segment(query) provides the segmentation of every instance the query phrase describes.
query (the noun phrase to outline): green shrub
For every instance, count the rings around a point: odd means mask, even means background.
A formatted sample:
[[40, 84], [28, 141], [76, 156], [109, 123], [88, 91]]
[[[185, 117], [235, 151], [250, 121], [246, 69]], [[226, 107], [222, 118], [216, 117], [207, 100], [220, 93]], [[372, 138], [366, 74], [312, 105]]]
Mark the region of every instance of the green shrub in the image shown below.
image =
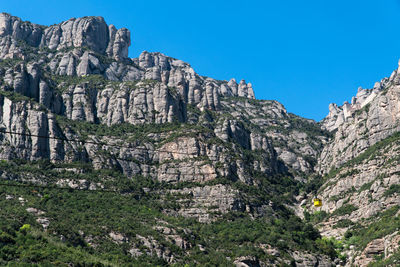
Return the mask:
[[346, 204], [348, 205], [344, 205], [337, 209], [332, 213], [332, 216], [342, 216], [350, 214], [354, 211], [358, 209], [358, 208], [351, 204]]
[[30, 231], [31, 229], [31, 225], [29, 224], [24, 224], [20, 229], [20, 231], [25, 233]]
[[333, 227], [334, 228], [343, 228], [348, 227], [354, 224], [351, 220], [347, 219], [342, 219], [338, 221]]
[[338, 177], [342, 178], [352, 176], [361, 172], [357, 169], [352, 169], [346, 172], [347, 173], [340, 174], [340, 176]]
[[399, 194], [400, 192], [400, 185], [398, 184], [393, 184], [384, 192], [384, 196], [386, 197], [390, 196], [394, 194]]
[[338, 254], [335, 248], [335, 245], [333, 241], [329, 239], [325, 238], [321, 238], [323, 239], [318, 239], [316, 242], [318, 249], [325, 254], [329, 256], [332, 260], [338, 257]]
[[304, 214], [305, 216], [305, 220], [314, 224], [320, 223], [321, 222], [330, 215], [327, 212], [323, 211], [317, 211], [311, 214], [310, 213], [306, 211]]
[[368, 243], [375, 239], [381, 238], [398, 230], [400, 226], [400, 220], [399, 216], [395, 216], [399, 209], [399, 206], [395, 206], [391, 208], [378, 214], [373, 218], [375, 220], [364, 226], [357, 224], [352, 226], [350, 230], [345, 233], [345, 237], [348, 243], [354, 245], [359, 249], [362, 250], [366, 247]]

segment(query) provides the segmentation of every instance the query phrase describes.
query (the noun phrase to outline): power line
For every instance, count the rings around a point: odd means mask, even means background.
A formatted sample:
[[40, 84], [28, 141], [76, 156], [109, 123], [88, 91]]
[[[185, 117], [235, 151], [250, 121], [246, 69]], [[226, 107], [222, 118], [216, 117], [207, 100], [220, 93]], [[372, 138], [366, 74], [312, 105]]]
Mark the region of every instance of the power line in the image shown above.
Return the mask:
[[[208, 175], [218, 175], [216, 171], [212, 173], [195, 173], [175, 172], [168, 172], [167, 168], [165, 175], [190, 176], [200, 177], [204, 177]], [[122, 158], [111, 155], [113, 159], [121, 161], [131, 162], [148, 166], [155, 166], [150, 162], [144, 162], [139, 160], [135, 158]], [[156, 175], [159, 169], [157, 168], [152, 171], [146, 172], [142, 170], [141, 173], [146, 173], [150, 176], [151, 174]], [[21, 159], [11, 158], [0, 158], [0, 160], [12, 161], [19, 160]], [[168, 169], [174, 169], [182, 167], [183, 166], [173, 166]], [[25, 160], [29, 162], [35, 162], [30, 160]], [[212, 161], [214, 160], [212, 160], [207, 159], [208, 161]], [[198, 159], [196, 158], [189, 158], [192, 159]], [[7, 145], [7, 146], [12, 147], [14, 146], [11, 146]], [[194, 166], [192, 169], [195, 170]], [[220, 162], [215, 160], [213, 161]], [[211, 166], [214, 167], [215, 169], [215, 166]], [[87, 162], [82, 162], [85, 163]]]
[[[221, 177], [220, 176], [217, 172], [217, 170], [211, 173], [196, 173], [176, 172], [168, 172], [168, 168], [165, 173], [164, 173], [167, 177], [172, 175], [173, 176], [184, 176], [199, 177], [204, 178], [208, 176], [215, 176], [215, 178]], [[152, 176], [157, 176], [159, 171], [160, 170], [156, 168], [151, 171], [147, 172], [141, 171], [141, 173], [133, 174], [136, 175], [146, 175], [152, 178]], [[149, 164], [144, 162], [140, 162], [140, 161], [134, 158], [131, 159], [127, 158], [123, 158], [113, 157], [113, 159], [125, 161], [131, 161], [138, 164], [140, 163], [149, 166]], [[3, 160], [15, 162], [17, 160], [21, 160], [19, 159], [14, 159], [6, 158], [2, 157], [4, 158], [0, 158], [0, 160]], [[23, 161], [31, 162], [35, 162], [36, 161], [32, 161], [23, 159]], [[175, 166], [171, 168], [179, 168], [179, 166]], [[14, 146], [6, 145], [9, 147], [13, 147]], [[191, 169], [195, 170], [195, 167]]]
[[54, 189], [57, 190], [80, 191], [99, 192], [121, 193], [119, 191], [103, 189], [84, 189], [80, 188], [64, 187], [52, 186], [48, 186], [40, 185], [32, 183], [28, 184], [20, 184], [0, 183], [0, 186], [16, 187], [31, 188]]
[[[79, 140], [73, 139], [67, 139], [58, 137], [50, 136], [43, 136], [24, 133], [15, 132], [11, 131], [1, 131], [0, 129], [0, 133], [11, 134], [25, 136], [50, 139], [55, 139], [70, 142], [79, 142], [83, 143], [100, 145], [123, 148], [135, 149], [145, 151], [159, 152], [181, 154], [195, 156], [191, 153], [183, 152], [177, 152], [165, 150], [159, 150], [144, 148], [135, 147], [131, 147], [113, 144], [100, 143], [92, 141]], [[154, 163], [150, 161], [142, 161], [134, 157], [128, 158], [119, 157], [115, 155], [111, 154], [111, 158], [117, 160], [152, 166]], [[210, 175], [210, 173], [206, 174], [192, 173], [176, 172], [178, 173], [165, 173], [168, 175], [185, 175], [202, 176]], [[205, 155], [199, 155], [201, 156], [192, 157], [181, 159], [176, 160], [185, 160], [189, 159], [194, 160], [198, 159], [200, 157], [208, 157]], [[204, 161], [215, 162], [221, 162], [220, 160], [212, 159], [208, 158]], [[43, 152], [45, 150], [35, 149]], [[14, 147], [9, 145], [5, 146]], [[3, 159], [6, 160], [11, 160], [9, 159]], [[45, 152], [50, 152], [46, 150]], [[215, 172], [211, 174], [216, 174]], [[167, 159], [167, 161], [171, 159]]]
[[[89, 144], [93, 144], [101, 146], [107, 146], [123, 148], [133, 149], [146, 151], [170, 153], [180, 154], [194, 156], [193, 153], [181, 152], [177, 152], [173, 151], [152, 149], [147, 148], [133, 147], [114, 144], [108, 144], [85, 140], [71, 139], [64, 138], [53, 136], [46, 136], [31, 134], [17, 132], [11, 131], [0, 130], [0, 133], [7, 134], [24, 136], [40, 138], [51, 139], [59, 140], [69, 142], [77, 142]], [[170, 173], [166, 172], [165, 175], [193, 176], [198, 177], [205, 177], [211, 175], [219, 176], [216, 169], [213, 173], [188, 173], [182, 172]], [[152, 162], [145, 162], [141, 161], [136, 158], [122, 158], [115, 155], [111, 155], [112, 159], [137, 163], [137, 164], [152, 165]], [[86, 190], [84, 189], [74, 189], [70, 187], [62, 188], [64, 187], [44, 187], [47, 188], [59, 189], [72, 190]], [[156, 169], [152, 172], [148, 172], [149, 177], [152, 174], [157, 176], [158, 169]], [[184, 160], [190, 159], [195, 160], [201, 157], [206, 157], [204, 156], [193, 157], [185, 158]], [[209, 158], [205, 161], [216, 162], [221, 162], [218, 160], [214, 160]], [[110, 192], [117, 192], [110, 190], [98, 190], [96, 191]], [[2, 146], [6, 146], [14, 148], [14, 146], [7, 144], [2, 144]], [[17, 159], [4, 158], [0, 158], [4, 160], [15, 160]], [[0, 184], [0, 185], [9, 186], [15, 186], [8, 184]], [[42, 187], [39, 185], [35, 185], [31, 187]], [[27, 188], [29, 185], [20, 185]], [[90, 191], [94, 191], [96, 190], [88, 190]], [[36, 149], [42, 151], [44, 150]], [[176, 168], [175, 166], [171, 168]], [[177, 166], [178, 168], [181, 166]]]
[[[80, 188], [67, 187], [63, 187], [57, 186], [56, 185], [52, 186], [41, 185], [33, 183], [25, 184], [19, 184], [1, 183], [0, 181], [0, 186], [16, 187], [33, 188], [51, 189], [58, 190], [78, 191], [99, 192], [120, 193], [124, 193], [124, 190], [118, 190], [100, 189]], [[191, 175], [196, 176], [196, 174], [186, 174], [187, 175]], [[205, 174], [197, 174], [198, 175], [205, 176]], [[4, 160], [4, 158], [0, 158], [0, 160]], [[172, 173], [173, 176], [176, 173]], [[178, 173], [180, 174], [184, 174], [185, 173]]]
[[69, 139], [60, 137], [52, 136], [47, 136], [31, 134], [17, 132], [0, 130], [0, 133], [9, 134], [11, 134], [23, 136], [40, 138], [47, 139], [51, 139], [69, 142], [77, 142], [87, 144], [93, 144], [101, 146], [105, 146], [121, 148], [135, 149], [139, 150], [156, 152], [163, 153], [168, 153], [179, 154], [195, 156], [193, 153], [174, 151], [163, 150], [157, 149], [153, 149], [137, 147], [126, 146], [122, 145], [105, 143], [101, 143], [93, 141], [74, 139]]

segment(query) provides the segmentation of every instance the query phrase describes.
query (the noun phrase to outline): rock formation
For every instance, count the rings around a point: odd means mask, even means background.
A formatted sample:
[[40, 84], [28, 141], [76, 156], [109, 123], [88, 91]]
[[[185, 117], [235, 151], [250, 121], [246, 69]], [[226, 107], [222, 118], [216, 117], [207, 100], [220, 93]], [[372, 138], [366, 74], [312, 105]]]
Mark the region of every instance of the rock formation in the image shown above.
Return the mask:
[[[332, 259], [336, 264], [364, 266], [382, 256], [386, 260], [397, 253], [399, 234], [387, 220], [388, 215], [398, 219], [400, 171], [398, 167], [400, 104], [400, 68], [370, 89], [359, 89], [352, 101], [341, 106], [330, 104], [328, 116], [319, 123], [288, 113], [282, 104], [275, 101], [256, 100], [252, 84], [242, 80], [223, 81], [198, 75], [189, 64], [160, 53], [142, 52], [138, 58], [129, 58], [128, 51], [131, 41], [129, 30], [108, 25], [101, 17], [74, 18], [53, 26], [40, 26], [3, 13], [0, 17], [0, 141], [0, 179], [44, 186], [66, 187], [72, 190], [101, 190], [121, 193], [120, 197], [135, 196], [135, 201], [150, 200], [155, 207], [142, 206], [137, 210], [152, 212], [153, 208], [163, 215], [142, 221], [145, 232], [139, 233], [120, 226], [116, 230], [110, 226], [88, 233], [80, 229], [67, 237], [61, 235], [60, 240], [78, 240], [96, 250], [105, 244], [119, 247], [129, 259], [156, 259], [165, 264], [183, 264], [185, 258], [224, 255], [220, 261], [241, 266], [265, 266], [281, 264], [295, 264], [299, 266], [330, 266]], [[240, 242], [240, 253], [212, 247], [213, 238], [205, 237], [207, 225], [242, 220], [243, 224], [252, 223], [266, 231], [280, 227], [290, 232], [293, 239], [281, 241], [288, 236], [271, 234], [267, 237], [258, 237], [251, 245], [247, 240], [252, 236], [233, 236], [221, 229], [232, 240]], [[323, 236], [340, 239], [347, 245], [340, 249], [341, 257], [320, 255], [328, 251], [301, 251], [298, 244], [309, 246], [318, 242], [322, 247], [328, 244], [308, 223], [316, 223]], [[52, 225], [59, 223], [52, 212], [30, 206], [23, 209], [38, 226], [51, 233], [58, 231]], [[378, 223], [387, 224], [387, 230], [370, 236], [358, 244], [351, 243], [364, 231]], [[8, 193], [4, 199], [24, 206], [27, 202], [26, 198]], [[322, 198], [325, 205], [317, 211], [310, 204], [315, 193]], [[309, 221], [298, 229], [294, 212]], [[38, 194], [40, 206], [46, 202], [45, 196]], [[248, 250], [257, 251], [254, 255], [242, 254]], [[178, 225], [176, 217], [186, 222]]]

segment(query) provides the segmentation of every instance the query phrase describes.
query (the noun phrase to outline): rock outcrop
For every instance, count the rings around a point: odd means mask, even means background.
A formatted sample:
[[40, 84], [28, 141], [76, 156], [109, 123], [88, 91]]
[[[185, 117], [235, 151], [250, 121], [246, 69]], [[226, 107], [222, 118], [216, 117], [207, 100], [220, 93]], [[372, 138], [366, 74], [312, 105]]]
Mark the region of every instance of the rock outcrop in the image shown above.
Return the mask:
[[[320, 124], [288, 113], [282, 104], [275, 101], [256, 100], [252, 84], [242, 80], [222, 81], [200, 75], [187, 63], [160, 53], [142, 52], [138, 58], [129, 58], [128, 49], [131, 43], [129, 30], [108, 25], [101, 17], [74, 18], [53, 26], [40, 26], [3, 13], [0, 17], [0, 159], [12, 162], [16, 160], [49, 166], [49, 173], [38, 171], [33, 174], [29, 168], [0, 169], [0, 178], [8, 180], [65, 187], [75, 190], [121, 190], [123, 196], [137, 194], [137, 199], [152, 198], [164, 216], [184, 218], [203, 225], [217, 223], [223, 218], [247, 216], [250, 221], [279, 223], [278, 217], [294, 216], [287, 208], [292, 197], [314, 172], [317, 165], [322, 174], [333, 166], [339, 166], [397, 129], [388, 127], [397, 123], [397, 72], [371, 90], [361, 90], [351, 103], [340, 107], [331, 104], [329, 116]], [[103, 237], [78, 231], [78, 239], [95, 249], [104, 241], [124, 248], [125, 254], [134, 257], [152, 257], [169, 264], [180, 263], [183, 258], [201, 250], [205, 255], [214, 248], [204, 248], [195, 234], [188, 230], [163, 223], [162, 226], [152, 227], [143, 235], [121, 229], [101, 229]], [[289, 251], [283, 244], [279, 249], [257, 242], [257, 249], [268, 255], [267, 263], [251, 255], [224, 260], [240, 265], [262, 265], [297, 262], [306, 266], [326, 266], [331, 262], [327, 257], [298, 251]], [[362, 133], [350, 134], [355, 120], [363, 119], [370, 132], [370, 140], [364, 142], [360, 137]], [[47, 211], [44, 219], [37, 222], [47, 230], [57, 223]], [[343, 156], [337, 151], [349, 143], [357, 143], [354, 153]], [[330, 192], [342, 193], [350, 185], [338, 183]], [[332, 200], [323, 208], [330, 212], [341, 206]], [[144, 181], [137, 189], [130, 184], [132, 180]], [[381, 185], [387, 187], [397, 182], [397, 177]], [[335, 142], [328, 142], [332, 131], [336, 131]], [[382, 198], [382, 189], [377, 189], [377, 198]], [[241, 246], [256, 246], [242, 241]], [[383, 210], [377, 203], [376, 213]], [[323, 192], [324, 197], [331, 197], [330, 193]], [[153, 207], [140, 207], [148, 211]], [[363, 186], [361, 180], [356, 189]], [[356, 180], [367, 179], [360, 176]]]
[[[301, 156], [303, 152], [314, 158], [325, 139], [323, 132], [315, 141], [309, 134], [296, 130], [288, 137], [279, 133], [279, 128], [285, 128], [292, 132], [291, 117], [280, 103], [269, 101], [258, 104], [250, 102], [255, 98], [252, 85], [242, 80], [238, 83], [233, 79], [229, 81], [220, 81], [198, 75], [188, 63], [157, 53], [144, 52], [137, 58], [129, 59], [127, 50], [130, 44], [129, 30], [123, 29], [118, 30], [112, 25], [108, 26], [102, 17], [88, 17], [73, 19], [48, 27], [26, 22], [3, 12], [0, 17], [1, 32], [0, 41], [5, 43], [0, 48], [4, 50], [0, 67], [0, 88], [3, 93], [0, 99], [0, 124], [4, 131], [17, 133], [21, 135], [4, 135], [3, 142], [9, 145], [0, 154], [5, 158], [20, 157], [30, 159], [47, 158], [53, 160], [72, 160], [83, 159], [94, 162], [98, 167], [105, 159], [95, 153], [101, 148], [86, 145], [84, 151], [74, 142], [63, 142], [64, 137], [79, 138], [79, 134], [66, 127], [60, 127], [60, 118], [111, 126], [127, 123], [131, 125], [176, 123], [204, 124], [214, 132], [212, 136], [225, 142], [235, 141], [239, 146], [233, 150], [248, 149], [261, 152], [264, 157], [248, 166], [238, 159], [234, 164], [224, 164], [224, 169], [216, 170], [214, 166], [199, 164], [199, 168], [191, 168], [191, 162], [161, 164], [158, 169], [123, 160], [135, 156], [138, 152], [133, 148], [113, 155], [119, 159], [106, 164], [116, 165], [127, 174], [151, 173], [158, 176], [160, 181], [206, 181], [222, 175], [235, 177], [241, 181], [250, 184], [254, 183], [246, 171], [249, 167], [266, 174], [288, 171], [309, 173], [314, 168], [309, 158]], [[196, 154], [224, 162], [228, 159], [220, 153], [220, 149], [214, 145]], [[151, 160], [164, 161], [163, 155], [145, 156]], [[208, 111], [217, 112], [218, 118], [207, 116]], [[179, 169], [187, 170], [188, 174], [175, 175]], [[309, 124], [316, 128], [315, 123], [304, 120], [302, 124]], [[28, 134], [40, 136], [31, 141]], [[240, 121], [250, 119], [250, 124], [244, 124]], [[145, 145], [153, 149], [154, 141]], [[251, 130], [253, 124], [261, 128]], [[183, 160], [172, 157], [172, 161]], [[195, 178], [189, 178], [193, 173]], [[228, 118], [224, 116], [230, 112]]]
[[400, 130], [399, 122], [400, 118], [400, 101], [399, 97], [400, 87], [399, 78], [400, 73], [399, 70], [395, 70], [390, 77], [383, 79], [380, 83], [376, 83], [373, 89], [359, 89], [351, 104], [347, 103], [340, 107], [334, 104], [329, 105], [330, 113], [322, 122], [323, 127], [331, 131], [336, 130], [335, 139], [325, 147], [321, 155], [318, 168], [321, 173], [326, 173], [333, 167], [339, 167], [347, 161], [355, 157], [377, 142]]
[[[400, 238], [396, 228], [392, 228], [390, 220], [398, 220], [398, 209], [400, 201], [398, 186], [400, 182], [399, 177], [398, 161], [400, 121], [400, 89], [399, 68], [391, 76], [375, 84], [372, 89], [365, 89], [359, 88], [357, 94], [350, 103], [346, 102], [341, 106], [334, 104], [329, 105], [329, 114], [321, 123], [321, 127], [331, 132], [333, 136], [330, 141], [326, 143], [318, 159], [316, 170], [320, 176], [314, 178], [323, 180], [322, 186], [310, 194], [308, 201], [303, 201], [299, 208], [315, 214], [323, 213], [325, 217], [318, 225], [323, 236], [341, 239], [343, 243], [352, 244], [343, 249], [343, 254], [348, 259], [341, 263], [346, 266], [365, 266], [376, 261], [384, 262], [397, 255], [398, 248], [393, 249], [393, 244]], [[312, 206], [311, 198], [317, 194], [323, 201], [323, 205], [316, 213], [316, 208]], [[387, 227], [382, 233], [374, 229]], [[360, 233], [369, 233], [360, 236]], [[358, 238], [359, 242], [354, 242]]]
[[85, 17], [76, 19], [74, 18], [59, 24], [47, 27], [23, 21], [6, 13], [0, 13], [0, 38], [5, 38], [9, 40], [10, 45], [8, 48], [8, 53], [2, 58], [13, 58], [18, 55], [18, 49], [13, 47], [20, 41], [25, 42], [32, 47], [45, 48], [52, 50], [64, 50], [74, 48], [87, 48], [97, 53], [108, 56], [117, 60], [123, 60], [128, 58], [128, 49], [130, 45], [130, 31], [124, 28], [118, 30], [112, 25], [108, 26], [102, 17]]

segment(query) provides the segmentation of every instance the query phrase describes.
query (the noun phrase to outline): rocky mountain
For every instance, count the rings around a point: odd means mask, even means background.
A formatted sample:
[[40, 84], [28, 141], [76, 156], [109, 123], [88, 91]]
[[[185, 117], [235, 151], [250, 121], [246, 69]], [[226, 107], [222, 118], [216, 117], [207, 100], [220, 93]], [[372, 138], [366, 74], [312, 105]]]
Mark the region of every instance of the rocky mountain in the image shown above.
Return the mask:
[[[243, 80], [238, 84], [235, 80], [221, 81], [198, 75], [188, 64], [161, 54], [144, 52], [136, 59], [127, 59], [127, 49], [131, 42], [128, 29], [116, 30], [114, 26], [108, 26], [101, 17], [90, 17], [69, 20], [58, 25], [46, 27], [24, 22], [7, 14], [1, 14], [2, 56], [1, 69], [1, 123], [3, 131], [20, 133], [20, 137], [10, 134], [3, 136], [3, 142], [9, 145], [0, 154], [2, 158], [23, 158], [28, 160], [47, 159], [54, 161], [71, 161], [84, 159], [100, 167], [105, 165], [121, 168], [126, 175], [157, 173], [160, 181], [162, 165], [155, 167], [124, 161], [124, 158], [160, 162], [202, 156], [220, 162], [232, 155], [228, 150], [261, 150], [264, 155], [255, 168], [264, 173], [283, 173], [285, 169], [298, 173], [311, 172], [315, 163], [314, 159], [327, 139], [324, 132], [314, 123], [287, 113], [282, 105], [274, 101], [255, 101], [252, 86]], [[91, 134], [90, 130], [124, 127], [151, 125], [157, 128], [172, 124], [181, 126], [182, 130], [180, 139], [168, 140], [168, 132], [157, 129], [157, 133], [142, 132], [143, 138], [136, 138], [122, 149], [112, 151], [106, 144], [125, 144], [130, 132], [113, 133], [113, 138]], [[242, 181], [251, 184], [251, 178], [241, 171], [243, 163], [239, 159], [219, 171], [225, 176], [234, 175]], [[100, 149], [105, 150], [114, 157], [113, 163], [96, 152]], [[81, 139], [84, 131], [86, 140], [80, 150], [72, 140]], [[223, 143], [233, 142], [232, 147], [218, 147], [211, 139]], [[189, 135], [204, 135], [204, 140]], [[171, 153], [160, 153], [154, 150], [167, 150]], [[172, 128], [176, 136], [181, 130]], [[211, 168], [208, 172], [217, 172]]]
[[374, 88], [370, 89], [359, 88], [356, 96], [352, 99], [351, 104], [346, 102], [340, 107], [334, 104], [329, 105], [330, 114], [321, 122], [321, 127], [334, 133], [334, 137], [327, 143], [319, 157], [316, 170], [321, 176], [317, 178], [322, 184], [317, 193], [326, 202], [318, 215], [321, 222], [319, 226], [322, 234], [344, 240], [344, 254], [348, 256], [346, 266], [395, 266], [398, 255], [398, 233], [399, 185], [400, 181], [398, 165], [400, 102], [399, 68], [390, 76], [375, 84]]
[[[22, 264], [26, 263], [108, 266], [150, 266], [161, 265], [184, 266], [311, 266], [351, 265], [363, 266], [373, 261], [394, 261], [398, 254], [397, 216], [398, 206], [398, 171], [396, 167], [398, 142], [398, 70], [370, 90], [360, 89], [351, 104], [329, 105], [330, 114], [320, 123], [291, 114], [278, 101], [256, 100], [251, 83], [218, 80], [198, 75], [189, 64], [160, 53], [142, 52], [138, 58], [128, 58], [128, 49], [131, 44], [130, 31], [109, 25], [100, 17], [75, 18], [53, 26], [41, 26], [2, 12], [0, 16], [0, 200], [0, 263]], [[324, 205], [320, 211], [310, 206], [315, 193], [322, 198]], [[377, 230], [366, 239], [361, 237], [372, 229]]]

